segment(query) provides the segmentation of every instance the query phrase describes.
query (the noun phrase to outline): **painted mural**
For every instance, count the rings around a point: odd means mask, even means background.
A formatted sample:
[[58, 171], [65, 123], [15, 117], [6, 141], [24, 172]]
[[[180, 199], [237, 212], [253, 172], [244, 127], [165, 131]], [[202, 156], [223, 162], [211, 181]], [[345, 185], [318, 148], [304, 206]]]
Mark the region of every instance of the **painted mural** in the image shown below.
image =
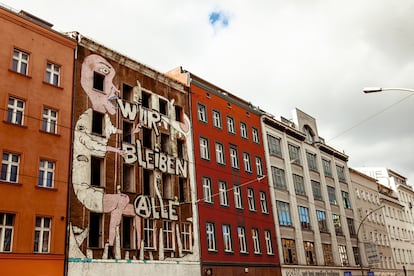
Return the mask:
[[[105, 214], [110, 223], [102, 223], [103, 249], [101, 259], [153, 259], [182, 258], [192, 254], [194, 239], [193, 215], [191, 197], [185, 204], [178, 200], [178, 189], [165, 185], [177, 185], [177, 181], [163, 183], [165, 174], [189, 183], [189, 158], [178, 153], [177, 139], [186, 146], [186, 153], [191, 152], [190, 120], [186, 114], [181, 114], [178, 122], [174, 101], [161, 96], [141, 87], [138, 80], [132, 91], [132, 99], [128, 101], [118, 98], [120, 91], [114, 84], [115, 70], [107, 60], [95, 53], [86, 57], [82, 63], [80, 81], [82, 89], [86, 94], [91, 106], [80, 115], [76, 122], [74, 134], [72, 184], [76, 198], [86, 212]], [[90, 225], [77, 225], [72, 221], [69, 226], [69, 258], [96, 258], [88, 246], [87, 240], [91, 238]], [[142, 187], [132, 200], [130, 195], [123, 193], [123, 177], [117, 177], [120, 164], [125, 164], [150, 171], [150, 177], [139, 177], [135, 183], [151, 191], [144, 193]], [[91, 182], [92, 158], [100, 158], [105, 160], [105, 175], [113, 174], [116, 189], [112, 192]], [[121, 229], [122, 220], [124, 216], [132, 218], [133, 250], [125, 251], [122, 255], [121, 237], [123, 233]], [[161, 133], [168, 133], [167, 152], [156, 142], [150, 148], [141, 141], [140, 134], [144, 128], [154, 134], [155, 140], [159, 142]], [[142, 105], [143, 90], [154, 99], [161, 100], [167, 105], [162, 113], [155, 108]], [[130, 121], [133, 126], [131, 130], [131, 136], [137, 138], [129, 142], [122, 141], [122, 120]], [[102, 131], [99, 135], [93, 129], [95, 113], [102, 115]], [[172, 190], [172, 195], [166, 198], [161, 192], [163, 188]], [[114, 162], [112, 172], [106, 162]], [[110, 154], [115, 157], [104, 159]]]

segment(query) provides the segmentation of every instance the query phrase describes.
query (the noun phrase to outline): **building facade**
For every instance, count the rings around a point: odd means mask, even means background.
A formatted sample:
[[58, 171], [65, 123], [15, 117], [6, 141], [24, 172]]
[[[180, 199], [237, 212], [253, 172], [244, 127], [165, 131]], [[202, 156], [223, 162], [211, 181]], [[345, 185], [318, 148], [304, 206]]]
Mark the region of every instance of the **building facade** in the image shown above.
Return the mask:
[[75, 78], [73, 154], [69, 234], [69, 275], [132, 275], [189, 275], [200, 274], [197, 217], [195, 198], [191, 123], [189, 117], [188, 93], [185, 86], [146, 66], [124, 56], [77, 33], [70, 33], [78, 42]]
[[282, 270], [282, 275], [334, 275], [339, 276], [348, 273], [359, 275], [357, 263], [359, 259], [354, 213], [356, 205], [352, 196], [351, 182], [347, 165], [348, 156], [325, 144], [323, 139], [319, 137], [315, 119], [302, 111], [295, 109], [292, 113], [294, 119], [290, 120], [283, 118], [279, 120], [268, 114], [264, 114], [262, 119], [263, 141], [265, 147], [267, 168], [271, 190], [271, 197], [275, 219], [276, 233]]
[[0, 174], [0, 259], [1, 275], [63, 275], [65, 268], [65, 239], [67, 220], [68, 181], [70, 161], [73, 67], [74, 53], [76, 42], [52, 30], [52, 25], [23, 11], [18, 13], [0, 6], [0, 34], [2, 41], [0, 48], [0, 110], [2, 121], [0, 125], [0, 150], [2, 154], [2, 164]]

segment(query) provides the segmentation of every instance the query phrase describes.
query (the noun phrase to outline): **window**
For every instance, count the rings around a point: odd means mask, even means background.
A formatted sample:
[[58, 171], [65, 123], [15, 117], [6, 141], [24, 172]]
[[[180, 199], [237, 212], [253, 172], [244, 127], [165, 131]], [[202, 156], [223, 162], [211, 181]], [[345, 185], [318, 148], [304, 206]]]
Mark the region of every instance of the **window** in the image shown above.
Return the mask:
[[128, 192], [135, 192], [135, 184], [134, 167], [130, 165], [124, 163], [123, 166], [123, 176], [122, 174], [123, 180], [122, 185], [123, 191]]
[[164, 220], [166, 221], [163, 221], [163, 231], [164, 245], [164, 249], [169, 250], [174, 250], [174, 226], [173, 222]]
[[227, 126], [228, 132], [234, 134], [236, 133], [235, 128], [235, 123], [233, 118], [229, 116], [227, 116]]
[[152, 129], [151, 129], [144, 127], [142, 129], [142, 146], [146, 148], [152, 149], [153, 147]]
[[15, 48], [13, 53], [12, 66], [12, 70], [19, 73], [24, 75], [28, 75], [28, 68], [29, 58], [29, 54], [19, 50]]
[[247, 126], [245, 123], [241, 122], [240, 123], [240, 134], [242, 138], [248, 139]]
[[310, 225], [309, 210], [307, 207], [299, 206], [298, 205], [299, 219], [302, 229], [310, 229]]
[[282, 156], [281, 148], [280, 139], [268, 134], [267, 137], [268, 141], [269, 153], [271, 156]]
[[144, 242], [144, 249], [154, 249], [155, 247], [155, 224], [153, 220], [149, 219], [144, 219], [144, 226], [143, 230], [144, 238], [143, 236]]
[[338, 245], [338, 249], [341, 263], [342, 266], [348, 266], [349, 264], [346, 248], [346, 246], [344, 245]]
[[352, 218], [347, 218], [347, 221], [349, 233], [351, 237], [356, 237], [356, 233], [354, 221]]
[[285, 239], [282, 238], [283, 256], [285, 265], [286, 264], [297, 264], [297, 257], [296, 253], [295, 240]]
[[251, 188], [247, 188], [248, 204], [249, 210], [252, 211], [256, 211], [255, 198], [254, 194], [254, 190]]
[[135, 249], [135, 242], [134, 227], [133, 220], [134, 222], [134, 217], [123, 216], [122, 219], [122, 248], [127, 249]]
[[229, 206], [228, 191], [228, 187], [226, 182], [224, 181], [219, 181], [219, 193], [220, 205], [225, 206]]
[[88, 246], [94, 248], [98, 248], [102, 246], [102, 214], [94, 213], [90, 212], [89, 225], [89, 229]]
[[231, 236], [231, 229], [230, 225], [226, 224], [223, 224], [222, 227], [223, 239], [224, 247], [224, 251], [227, 252], [233, 252]]
[[215, 232], [215, 228], [213, 223], [206, 222], [206, 231], [207, 245], [208, 251], [216, 251], [216, 247]]
[[250, 157], [249, 153], [243, 152], [243, 158], [244, 168], [246, 172], [250, 172], [251, 173], [252, 171], [250, 159]]
[[237, 148], [233, 147], [230, 147], [230, 159], [232, 168], [239, 169], [238, 155]]
[[160, 114], [167, 115], [168, 115], [168, 105], [167, 101], [161, 98], [158, 99], [159, 106], [159, 110]]
[[266, 194], [265, 192], [261, 191], [260, 194], [260, 201], [261, 209], [262, 213], [268, 214], [268, 210]]
[[175, 120], [179, 122], [182, 122], [182, 114], [183, 112], [182, 107], [176, 105], [174, 106], [175, 116]]
[[202, 104], [198, 103], [197, 105], [198, 119], [198, 120], [202, 122], [207, 123], [207, 113], [206, 106]]
[[336, 195], [335, 192], [335, 188], [331, 186], [327, 186], [329, 200], [330, 204], [337, 205]]
[[269, 230], [265, 230], [264, 232], [265, 236], [266, 247], [266, 251], [268, 255], [273, 255], [274, 253], [273, 249], [273, 245], [272, 241], [271, 232]]
[[314, 135], [312, 129], [307, 125], [306, 124], [303, 128], [303, 132], [305, 133], [306, 137], [306, 141], [311, 144], [314, 142]]
[[124, 83], [122, 85], [122, 99], [127, 100], [125, 101], [132, 102], [133, 100], [133, 87], [128, 85]]
[[201, 136], [199, 140], [200, 146], [200, 155], [201, 159], [208, 160], [210, 160], [209, 147], [209, 143], [207, 139], [202, 137]]
[[60, 66], [52, 63], [48, 62], [46, 68], [45, 82], [46, 82], [53, 85], [58, 86], [60, 85]]
[[12, 97], [9, 97], [8, 102], [7, 119], [6, 119], [8, 123], [16, 124], [19, 125], [23, 125], [24, 123], [24, 112], [25, 102], [22, 100], [17, 99]]
[[312, 180], [311, 179], [311, 183], [313, 195], [315, 200], [323, 200], [321, 190], [321, 186], [319, 182]]
[[[123, 121], [123, 131], [122, 129], [123, 142], [124, 142], [132, 144], [133, 140], [132, 131], [133, 133], [133, 124], [127, 121]], [[161, 136], [162, 138], [164, 134], [162, 132]]]
[[361, 263], [361, 261], [359, 249], [358, 247], [354, 247], [352, 248], [353, 250], [354, 257], [355, 263], [356, 265], [360, 265]]
[[351, 207], [350, 201], [349, 194], [348, 192], [342, 191], [341, 194], [342, 192], [342, 197], [343, 205], [345, 209], [350, 209]]
[[325, 263], [326, 266], [333, 266], [334, 264], [332, 251], [332, 247], [331, 244], [322, 244], [322, 247]]
[[14, 224], [14, 220], [15, 216], [14, 214], [0, 213], [0, 252], [12, 252], [12, 247]]
[[274, 187], [278, 189], [282, 189], [286, 190], [287, 188], [286, 183], [284, 170], [276, 167], [271, 167], [273, 181], [274, 183]]
[[256, 165], [256, 169], [258, 177], [259, 176], [263, 176], [263, 170], [262, 161], [260, 157], [255, 157]]
[[289, 203], [284, 202], [280, 201], [277, 201], [277, 207], [279, 219], [279, 224], [283, 226], [290, 226], [292, 225], [290, 213]]
[[21, 155], [4, 152], [3, 155], [2, 161], [2, 165], [0, 177], [0, 180], [8, 182], [18, 183], [18, 174], [19, 168], [20, 156]]
[[215, 142], [216, 156], [216, 161], [219, 165], [220, 164], [224, 165], [225, 163], [224, 147], [223, 144]]
[[329, 160], [323, 159], [322, 158], [323, 169], [325, 176], [329, 176], [330, 177], [332, 176], [331, 163]]
[[253, 127], [252, 128], [252, 133], [253, 141], [254, 143], [259, 144], [260, 142], [259, 134], [258, 129], [257, 129]]
[[316, 171], [318, 170], [316, 158], [316, 154], [310, 153], [311, 152], [306, 152], [307, 157], [307, 161], [309, 169], [309, 170]]
[[189, 223], [182, 223], [181, 226], [181, 231], [182, 245], [183, 251], [191, 251], [192, 249], [192, 237], [191, 224]]
[[293, 174], [293, 180], [294, 184], [295, 192], [297, 195], [306, 195], [304, 184], [304, 180], [302, 176], [295, 174]]
[[146, 195], [151, 195], [151, 188], [153, 185], [153, 173], [151, 170], [143, 169], [143, 194]]
[[252, 228], [252, 236], [254, 252], [256, 254], [261, 254], [260, 241], [259, 233], [257, 228]]
[[101, 74], [97, 72], [94, 72], [93, 75], [93, 89], [95, 89], [102, 92], [104, 91], [104, 85], [105, 75]]
[[203, 177], [202, 179], [203, 189], [204, 202], [211, 203], [213, 203], [213, 199], [212, 186], [211, 179], [207, 177]]
[[249, 252], [247, 250], [246, 235], [245, 228], [239, 226], [237, 229], [238, 233], [239, 245], [240, 249], [240, 253], [245, 253]]
[[91, 176], [90, 174], [91, 180], [91, 185], [94, 186], [104, 186], [102, 182], [102, 177], [103, 163], [104, 163], [102, 158], [91, 156]]
[[326, 219], [326, 215], [325, 211], [317, 210], [316, 211], [317, 217], [319, 229], [319, 231], [324, 232], [328, 232], [327, 222]]
[[222, 128], [222, 124], [221, 115], [219, 111], [213, 110], [212, 112], [213, 122], [213, 126], [220, 129]]
[[301, 164], [299, 152], [299, 147], [297, 146], [291, 145], [293, 144], [288, 144], [288, 146], [290, 162], [296, 164]]
[[341, 219], [340, 216], [334, 213], [332, 215], [334, 227], [335, 227], [335, 231], [337, 235], [343, 235], [341, 223]]
[[38, 186], [40, 187], [53, 188], [54, 184], [54, 178], [55, 164], [53, 161], [41, 160], [40, 159], [39, 173], [38, 182]]
[[338, 176], [338, 180], [342, 182], [346, 182], [345, 173], [345, 168], [342, 166], [336, 165], [337, 174]]
[[58, 111], [48, 108], [44, 108], [43, 113], [42, 123], [42, 127], [41, 130], [49, 133], [53, 133], [56, 134], [57, 132], [57, 127]]
[[51, 218], [41, 217], [36, 217], [35, 231], [34, 242], [34, 252], [37, 253], [49, 253], [50, 249], [50, 245], [51, 223]]
[[[165, 153], [170, 153], [171, 144], [170, 143], [170, 138], [169, 134], [161, 133], [160, 136], [161, 139], [160, 143], [161, 151]], [[132, 125], [131, 126], [132, 128]]]
[[239, 209], [242, 209], [243, 207], [242, 197], [242, 193], [241, 186], [237, 185], [234, 185], [233, 191], [234, 193], [235, 207]]
[[316, 256], [314, 246], [314, 242], [304, 241], [304, 247], [306, 259], [307, 265], [315, 265], [317, 264], [316, 260]]
[[95, 111], [93, 111], [92, 116], [92, 133], [100, 135], [103, 135], [103, 119], [104, 117], [102, 113], [99, 113]]
[[151, 94], [147, 93], [143, 91], [142, 90], [141, 98], [141, 102], [142, 106], [148, 109], [152, 108], [151, 107]]

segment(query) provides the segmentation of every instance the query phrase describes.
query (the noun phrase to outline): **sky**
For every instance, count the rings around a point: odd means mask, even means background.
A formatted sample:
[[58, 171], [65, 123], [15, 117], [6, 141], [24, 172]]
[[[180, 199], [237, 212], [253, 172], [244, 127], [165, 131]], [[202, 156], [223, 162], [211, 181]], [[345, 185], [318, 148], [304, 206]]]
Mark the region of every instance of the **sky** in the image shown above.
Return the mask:
[[395, 90], [372, 94], [361, 93], [364, 87], [393, 87], [414, 88], [414, 0], [349, 0], [345, 1], [321, 0], [262, 0], [258, 1], [236, 0], [184, 0], [166, 1], [120, 0], [116, 1], [102, 0], [73, 1], [39, 0], [0, 0], [1, 3], [17, 11], [24, 10], [53, 24], [56, 31], [75, 31], [160, 72], [166, 72], [179, 66], [278, 117], [292, 118], [291, 112], [295, 107], [316, 118], [319, 136], [323, 137], [327, 144], [349, 155], [349, 167], [379, 166], [388, 168], [408, 178], [408, 184], [414, 185], [414, 93]]

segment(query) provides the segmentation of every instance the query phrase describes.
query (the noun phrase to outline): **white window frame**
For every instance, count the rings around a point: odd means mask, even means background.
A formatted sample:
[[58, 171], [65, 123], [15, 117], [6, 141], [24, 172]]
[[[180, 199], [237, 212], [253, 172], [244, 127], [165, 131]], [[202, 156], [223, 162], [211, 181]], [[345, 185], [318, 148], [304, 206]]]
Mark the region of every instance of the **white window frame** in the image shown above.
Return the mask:
[[233, 252], [232, 242], [231, 235], [231, 226], [228, 224], [223, 224], [222, 227], [223, 238], [224, 250], [226, 252]]
[[254, 254], [261, 254], [260, 242], [259, 233], [258, 229], [256, 228], [252, 228], [252, 237], [254, 250]]
[[310, 152], [306, 152], [307, 159], [308, 165], [308, 169], [314, 171], [318, 171], [317, 160], [317, 158], [316, 154]]
[[219, 186], [219, 195], [220, 205], [223, 206], [229, 206], [228, 188], [227, 183], [228, 182], [222, 181], [221, 180], [218, 182]]
[[259, 132], [258, 129], [257, 129], [253, 127], [252, 128], [252, 138], [254, 143], [259, 144], [260, 144]]
[[260, 196], [260, 201], [261, 209], [262, 213], [267, 214], [269, 213], [267, 202], [266, 193], [263, 191], [261, 191], [259, 192]]
[[252, 171], [250, 156], [250, 154], [246, 152], [243, 152], [243, 156], [244, 170], [247, 172], [251, 173]]
[[273, 244], [271, 234], [272, 233], [268, 230], [264, 230], [266, 246], [266, 249], [267, 255], [274, 255]]
[[239, 168], [238, 153], [237, 148], [233, 147], [230, 147], [230, 155], [231, 167], [236, 169], [240, 169]]
[[269, 134], [267, 134], [268, 144], [269, 150], [269, 154], [272, 156], [282, 156], [281, 146], [280, 141], [282, 139], [273, 136]]
[[15, 216], [14, 214], [4, 213], [0, 213], [0, 252], [12, 252], [13, 250], [13, 244], [14, 224]]
[[[18, 183], [19, 179], [19, 171], [20, 155], [7, 152], [3, 152], [2, 162], [1, 177], [1, 181], [9, 182], [14, 183]], [[5, 171], [2, 170], [5, 169]]]
[[248, 205], [249, 210], [252, 211], [256, 211], [256, 207], [255, 200], [254, 192], [253, 188], [247, 188]]
[[283, 169], [277, 167], [273, 167], [272, 165], [271, 169], [272, 173], [272, 178], [274, 186], [277, 189], [282, 189], [286, 190], [287, 188], [285, 173]]
[[255, 158], [256, 166], [257, 175], [260, 177], [261, 176], [263, 176], [263, 170], [262, 159], [260, 157], [256, 156]]
[[34, 253], [48, 253], [50, 252], [51, 230], [52, 223], [52, 219], [47, 217], [36, 217], [35, 232], [34, 249]]
[[182, 222], [181, 227], [182, 245], [183, 251], [191, 252], [192, 250], [192, 235], [191, 224], [189, 223], [183, 223]]
[[7, 122], [18, 125], [24, 125], [24, 117], [25, 101], [13, 97], [9, 97], [8, 100], [7, 121]]
[[46, 68], [45, 82], [46, 82], [55, 86], [59, 86], [60, 84], [60, 70], [61, 66], [58, 65], [50, 62], [48, 62]]
[[25, 52], [15, 48], [13, 54], [13, 58], [12, 67], [13, 71], [24, 75], [28, 75], [29, 61], [30, 54], [29, 56], [29, 54]]
[[197, 106], [198, 120], [202, 122], [206, 123], [208, 122], [207, 117], [207, 110], [206, 106], [200, 103], [198, 103]]
[[201, 159], [208, 160], [210, 160], [209, 146], [209, 142], [207, 138], [201, 137], [199, 138], [200, 148], [200, 155]]
[[206, 229], [207, 247], [208, 251], [217, 251], [216, 244], [215, 234], [215, 230], [214, 223], [208, 222], [206, 224]]
[[247, 247], [246, 234], [245, 228], [241, 226], [240, 226], [237, 228], [238, 234], [239, 245], [240, 249], [240, 253], [248, 253]]
[[338, 245], [338, 250], [341, 263], [342, 266], [347, 266], [349, 265], [349, 261], [347, 253], [346, 246], [344, 245]]
[[151, 219], [144, 219], [143, 224], [144, 224], [143, 228], [144, 242], [144, 249], [155, 249], [156, 240], [155, 233], [155, 221]]
[[43, 131], [50, 133], [56, 134], [57, 132], [57, 125], [58, 115], [58, 111], [50, 108], [45, 107], [43, 111], [42, 130]]
[[240, 136], [245, 139], [248, 139], [248, 135], [247, 124], [243, 122], [240, 122]]
[[233, 117], [227, 116], [227, 128], [228, 132], [232, 134], [236, 134], [235, 126], [235, 122]]
[[213, 197], [212, 186], [212, 182], [210, 178], [206, 177], [202, 177], [202, 181], [203, 191], [204, 202], [209, 203], [213, 203]]
[[39, 165], [39, 169], [38, 186], [41, 187], [48, 188], [52, 188], [54, 187], [55, 163], [56, 162], [52, 161], [41, 159]]
[[243, 209], [242, 193], [241, 186], [239, 185], [234, 185], [233, 192], [234, 194], [235, 208], [239, 209]]
[[218, 164], [225, 165], [225, 160], [224, 145], [220, 143], [216, 142], [215, 144], [216, 156], [216, 161]]
[[219, 111], [215, 110], [213, 110], [212, 113], [213, 122], [213, 126], [217, 128], [222, 129], [222, 124], [221, 113]]
[[291, 163], [297, 164], [299, 165], [301, 164], [300, 155], [300, 147], [292, 144], [288, 144], [289, 159]]

